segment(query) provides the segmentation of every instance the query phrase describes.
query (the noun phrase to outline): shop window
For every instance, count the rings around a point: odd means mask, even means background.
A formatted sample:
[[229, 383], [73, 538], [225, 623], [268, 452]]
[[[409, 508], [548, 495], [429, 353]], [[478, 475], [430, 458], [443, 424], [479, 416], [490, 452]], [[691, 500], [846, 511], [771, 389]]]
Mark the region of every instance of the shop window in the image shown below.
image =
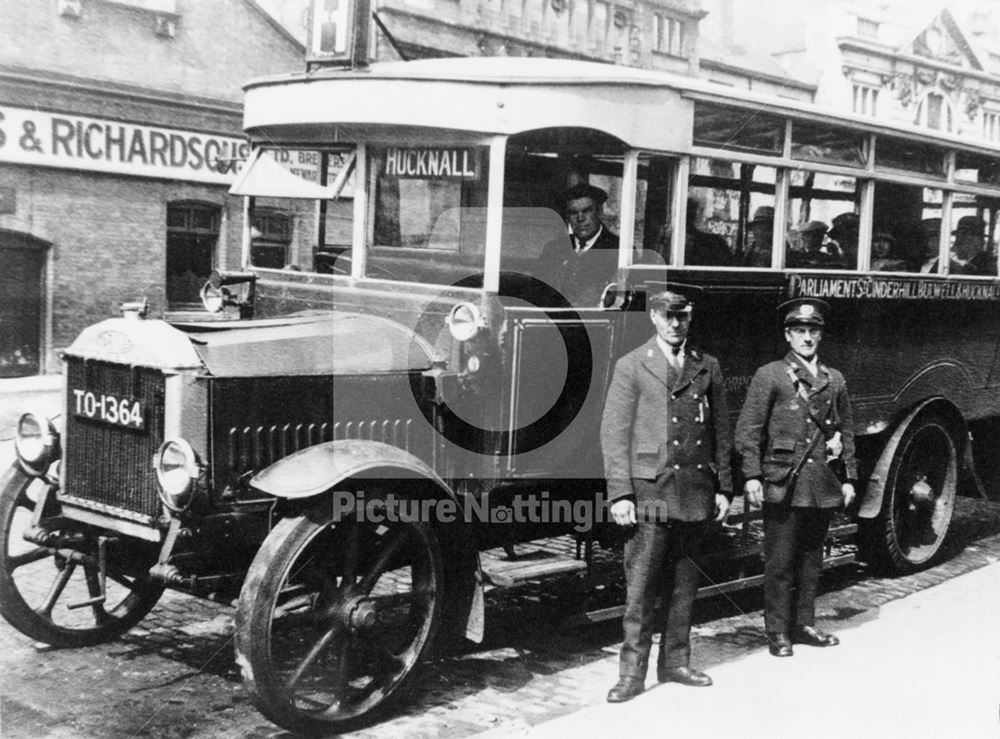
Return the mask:
[[268, 208], [256, 208], [253, 214], [252, 228], [251, 261], [255, 266], [280, 269], [289, 263], [289, 249], [292, 239], [292, 227], [293, 219], [291, 214], [280, 210]]
[[195, 202], [177, 202], [167, 205], [166, 289], [168, 310], [183, 310], [200, 307], [200, 290], [214, 266], [221, 219], [221, 208], [215, 204]]

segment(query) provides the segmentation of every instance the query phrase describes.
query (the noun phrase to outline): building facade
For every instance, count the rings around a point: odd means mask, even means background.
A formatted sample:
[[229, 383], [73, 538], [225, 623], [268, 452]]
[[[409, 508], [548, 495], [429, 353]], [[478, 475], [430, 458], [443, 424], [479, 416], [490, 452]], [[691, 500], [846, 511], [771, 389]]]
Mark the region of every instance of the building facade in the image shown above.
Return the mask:
[[182, 0], [6, 0], [0, 4], [0, 268], [0, 377], [59, 371], [58, 353], [87, 325], [117, 313], [121, 301], [148, 300], [151, 316], [186, 310], [198, 301], [199, 287], [210, 269], [239, 266], [241, 200], [227, 194], [238, 162], [248, 152], [241, 130], [242, 84], [250, 77], [302, 69], [303, 46], [255, 3], [247, 0], [188, 1]]
[[[896, 123], [927, 127], [970, 139], [1000, 144], [1000, 10], [995, 3], [971, 1], [953, 4], [954, 10], [936, 2], [825, 0], [809, 4], [807, 11], [795, 0], [774, 0], [768, 3], [768, 13], [761, 13], [759, 4], [730, 0], [703, 0], [707, 15], [702, 24], [702, 34], [710, 43], [739, 45], [767, 55], [804, 81], [815, 85], [815, 101], [820, 105]], [[748, 84], [755, 75], [747, 74], [739, 84]]]

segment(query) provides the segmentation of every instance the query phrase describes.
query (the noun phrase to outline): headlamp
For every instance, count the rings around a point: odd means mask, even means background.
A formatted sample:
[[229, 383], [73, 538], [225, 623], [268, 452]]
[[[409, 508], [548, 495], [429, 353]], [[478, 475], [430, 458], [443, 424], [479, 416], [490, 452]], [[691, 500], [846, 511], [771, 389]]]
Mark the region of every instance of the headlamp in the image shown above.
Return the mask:
[[37, 412], [26, 412], [19, 418], [15, 432], [15, 449], [21, 465], [28, 472], [39, 476], [45, 474], [49, 467], [60, 455], [58, 434], [52, 423], [45, 414]]
[[483, 317], [478, 307], [471, 303], [463, 302], [455, 305], [451, 310], [447, 318], [447, 323], [452, 336], [458, 341], [463, 342], [473, 338], [485, 324]]
[[182, 512], [190, 506], [195, 488], [201, 469], [196, 453], [188, 442], [183, 439], [175, 438], [164, 441], [155, 455], [154, 466], [160, 488], [160, 498], [166, 507], [172, 511]]

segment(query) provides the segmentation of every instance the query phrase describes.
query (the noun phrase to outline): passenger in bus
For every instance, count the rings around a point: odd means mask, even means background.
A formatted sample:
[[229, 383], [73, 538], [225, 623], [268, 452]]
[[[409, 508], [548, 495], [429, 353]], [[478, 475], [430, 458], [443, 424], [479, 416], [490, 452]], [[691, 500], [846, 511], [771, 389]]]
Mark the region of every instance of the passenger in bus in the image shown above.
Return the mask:
[[908, 271], [908, 261], [899, 257], [896, 251], [896, 240], [888, 230], [883, 228], [876, 231], [872, 239], [871, 271]]
[[685, 244], [685, 264], [708, 266], [728, 266], [733, 264], [733, 255], [725, 239], [719, 235], [699, 230], [695, 225], [700, 205], [696, 199], [689, 199], [687, 206], [686, 237]]
[[951, 273], [958, 274], [997, 275], [996, 255], [985, 248], [985, 222], [977, 216], [968, 215], [961, 217], [953, 233], [954, 239], [951, 260], [952, 264]]
[[783, 359], [764, 365], [754, 374], [736, 426], [735, 446], [742, 459], [747, 505], [762, 505], [764, 525], [764, 573], [765, 629], [771, 654], [780, 657], [793, 656], [792, 642], [820, 647], [835, 646], [839, 640], [815, 627], [815, 601], [825, 539], [833, 511], [842, 505], [849, 506], [855, 497], [853, 481], [857, 478], [851, 408], [843, 374], [819, 361], [817, 354], [830, 308], [821, 300], [800, 297], [778, 306], [790, 351]]
[[767, 267], [771, 265], [773, 234], [774, 210], [773, 206], [760, 206], [754, 212], [752, 220], [747, 223], [747, 243], [741, 263], [746, 266]]
[[850, 211], [835, 216], [832, 220], [828, 236], [837, 243], [846, 266], [853, 268], [857, 263], [859, 235], [859, 227], [860, 223], [858, 214]]
[[[724, 522], [732, 497], [730, 458], [732, 445], [724, 382], [718, 360], [692, 346], [688, 339], [696, 289], [669, 284], [667, 290], [648, 298], [649, 314], [656, 334], [617, 362], [602, 418], [601, 440], [611, 517], [629, 532], [625, 545], [626, 604], [623, 622], [624, 640], [620, 654], [619, 679], [607, 695], [608, 702], [625, 702], [643, 692], [654, 629], [660, 634], [656, 674], [658, 682], [677, 682], [691, 686], [711, 686], [711, 677], [690, 667], [691, 610], [700, 583], [700, 570], [695, 563], [708, 521]], [[663, 615], [657, 620], [654, 602], [662, 595]]]
[[940, 245], [941, 218], [926, 218], [921, 223], [921, 232], [923, 244], [922, 260], [918, 270], [921, 273], [931, 274], [939, 272], [938, 268]]
[[604, 287], [613, 280], [617, 268], [618, 236], [605, 226], [602, 220], [603, 206], [608, 197], [604, 189], [581, 182], [564, 192], [560, 200], [567, 225], [568, 237], [555, 239], [546, 244], [539, 259], [538, 276], [554, 287], [573, 305], [597, 305]]
[[812, 219], [795, 230], [799, 243], [799, 250], [789, 250], [787, 262], [787, 266], [791, 268], [845, 269], [847, 265], [837, 244], [826, 239], [828, 228], [824, 222]]

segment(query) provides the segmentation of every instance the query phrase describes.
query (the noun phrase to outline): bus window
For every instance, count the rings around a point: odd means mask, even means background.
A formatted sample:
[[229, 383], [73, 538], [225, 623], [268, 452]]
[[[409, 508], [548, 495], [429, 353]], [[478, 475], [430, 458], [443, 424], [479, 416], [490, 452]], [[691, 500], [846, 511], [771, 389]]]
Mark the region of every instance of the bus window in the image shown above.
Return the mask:
[[[843, 215], [856, 212], [860, 194], [857, 180], [853, 177], [793, 169], [790, 173], [789, 208], [786, 218], [787, 224], [785, 266], [795, 269], [857, 269], [857, 241]], [[838, 226], [845, 224], [836, 230], [839, 241], [830, 236], [831, 227], [839, 216]]]
[[791, 149], [793, 158], [811, 161], [853, 165], [864, 165], [867, 161], [867, 135], [859, 132], [852, 131], [841, 126], [831, 126], [795, 121], [792, 128], [792, 138]]
[[670, 245], [673, 228], [672, 215], [672, 196], [676, 159], [664, 157], [641, 156], [639, 160], [635, 223], [635, 247], [642, 250], [639, 261], [646, 263], [670, 263]]
[[939, 237], [943, 198], [943, 193], [940, 189], [886, 182], [876, 182], [873, 215], [871, 261], [870, 267], [871, 271], [904, 271], [934, 273], [938, 272], [936, 263], [939, 251]]
[[776, 168], [761, 165], [714, 159], [700, 158], [693, 161], [688, 191], [687, 232], [685, 242], [685, 264], [713, 266], [743, 266], [766, 267], [771, 265], [771, 242], [774, 216]]
[[481, 279], [485, 250], [485, 213], [488, 179], [488, 150], [485, 146], [440, 146], [392, 147], [369, 147], [369, 167], [372, 229], [367, 276], [431, 284], [454, 284]]
[[353, 178], [347, 177], [335, 194], [332, 190], [342, 170], [353, 166], [353, 149], [326, 150], [284, 149], [267, 147], [261, 151], [246, 173], [241, 173], [240, 193], [254, 197], [251, 218], [250, 265], [256, 267], [329, 273], [335, 271], [334, 261], [350, 248], [353, 226]]
[[623, 158], [621, 141], [588, 129], [558, 128], [531, 131], [509, 138], [505, 162], [504, 219], [502, 229], [500, 293], [524, 299], [537, 305], [557, 305], [567, 302], [572, 306], [595, 307], [606, 285], [614, 281], [617, 271]]

